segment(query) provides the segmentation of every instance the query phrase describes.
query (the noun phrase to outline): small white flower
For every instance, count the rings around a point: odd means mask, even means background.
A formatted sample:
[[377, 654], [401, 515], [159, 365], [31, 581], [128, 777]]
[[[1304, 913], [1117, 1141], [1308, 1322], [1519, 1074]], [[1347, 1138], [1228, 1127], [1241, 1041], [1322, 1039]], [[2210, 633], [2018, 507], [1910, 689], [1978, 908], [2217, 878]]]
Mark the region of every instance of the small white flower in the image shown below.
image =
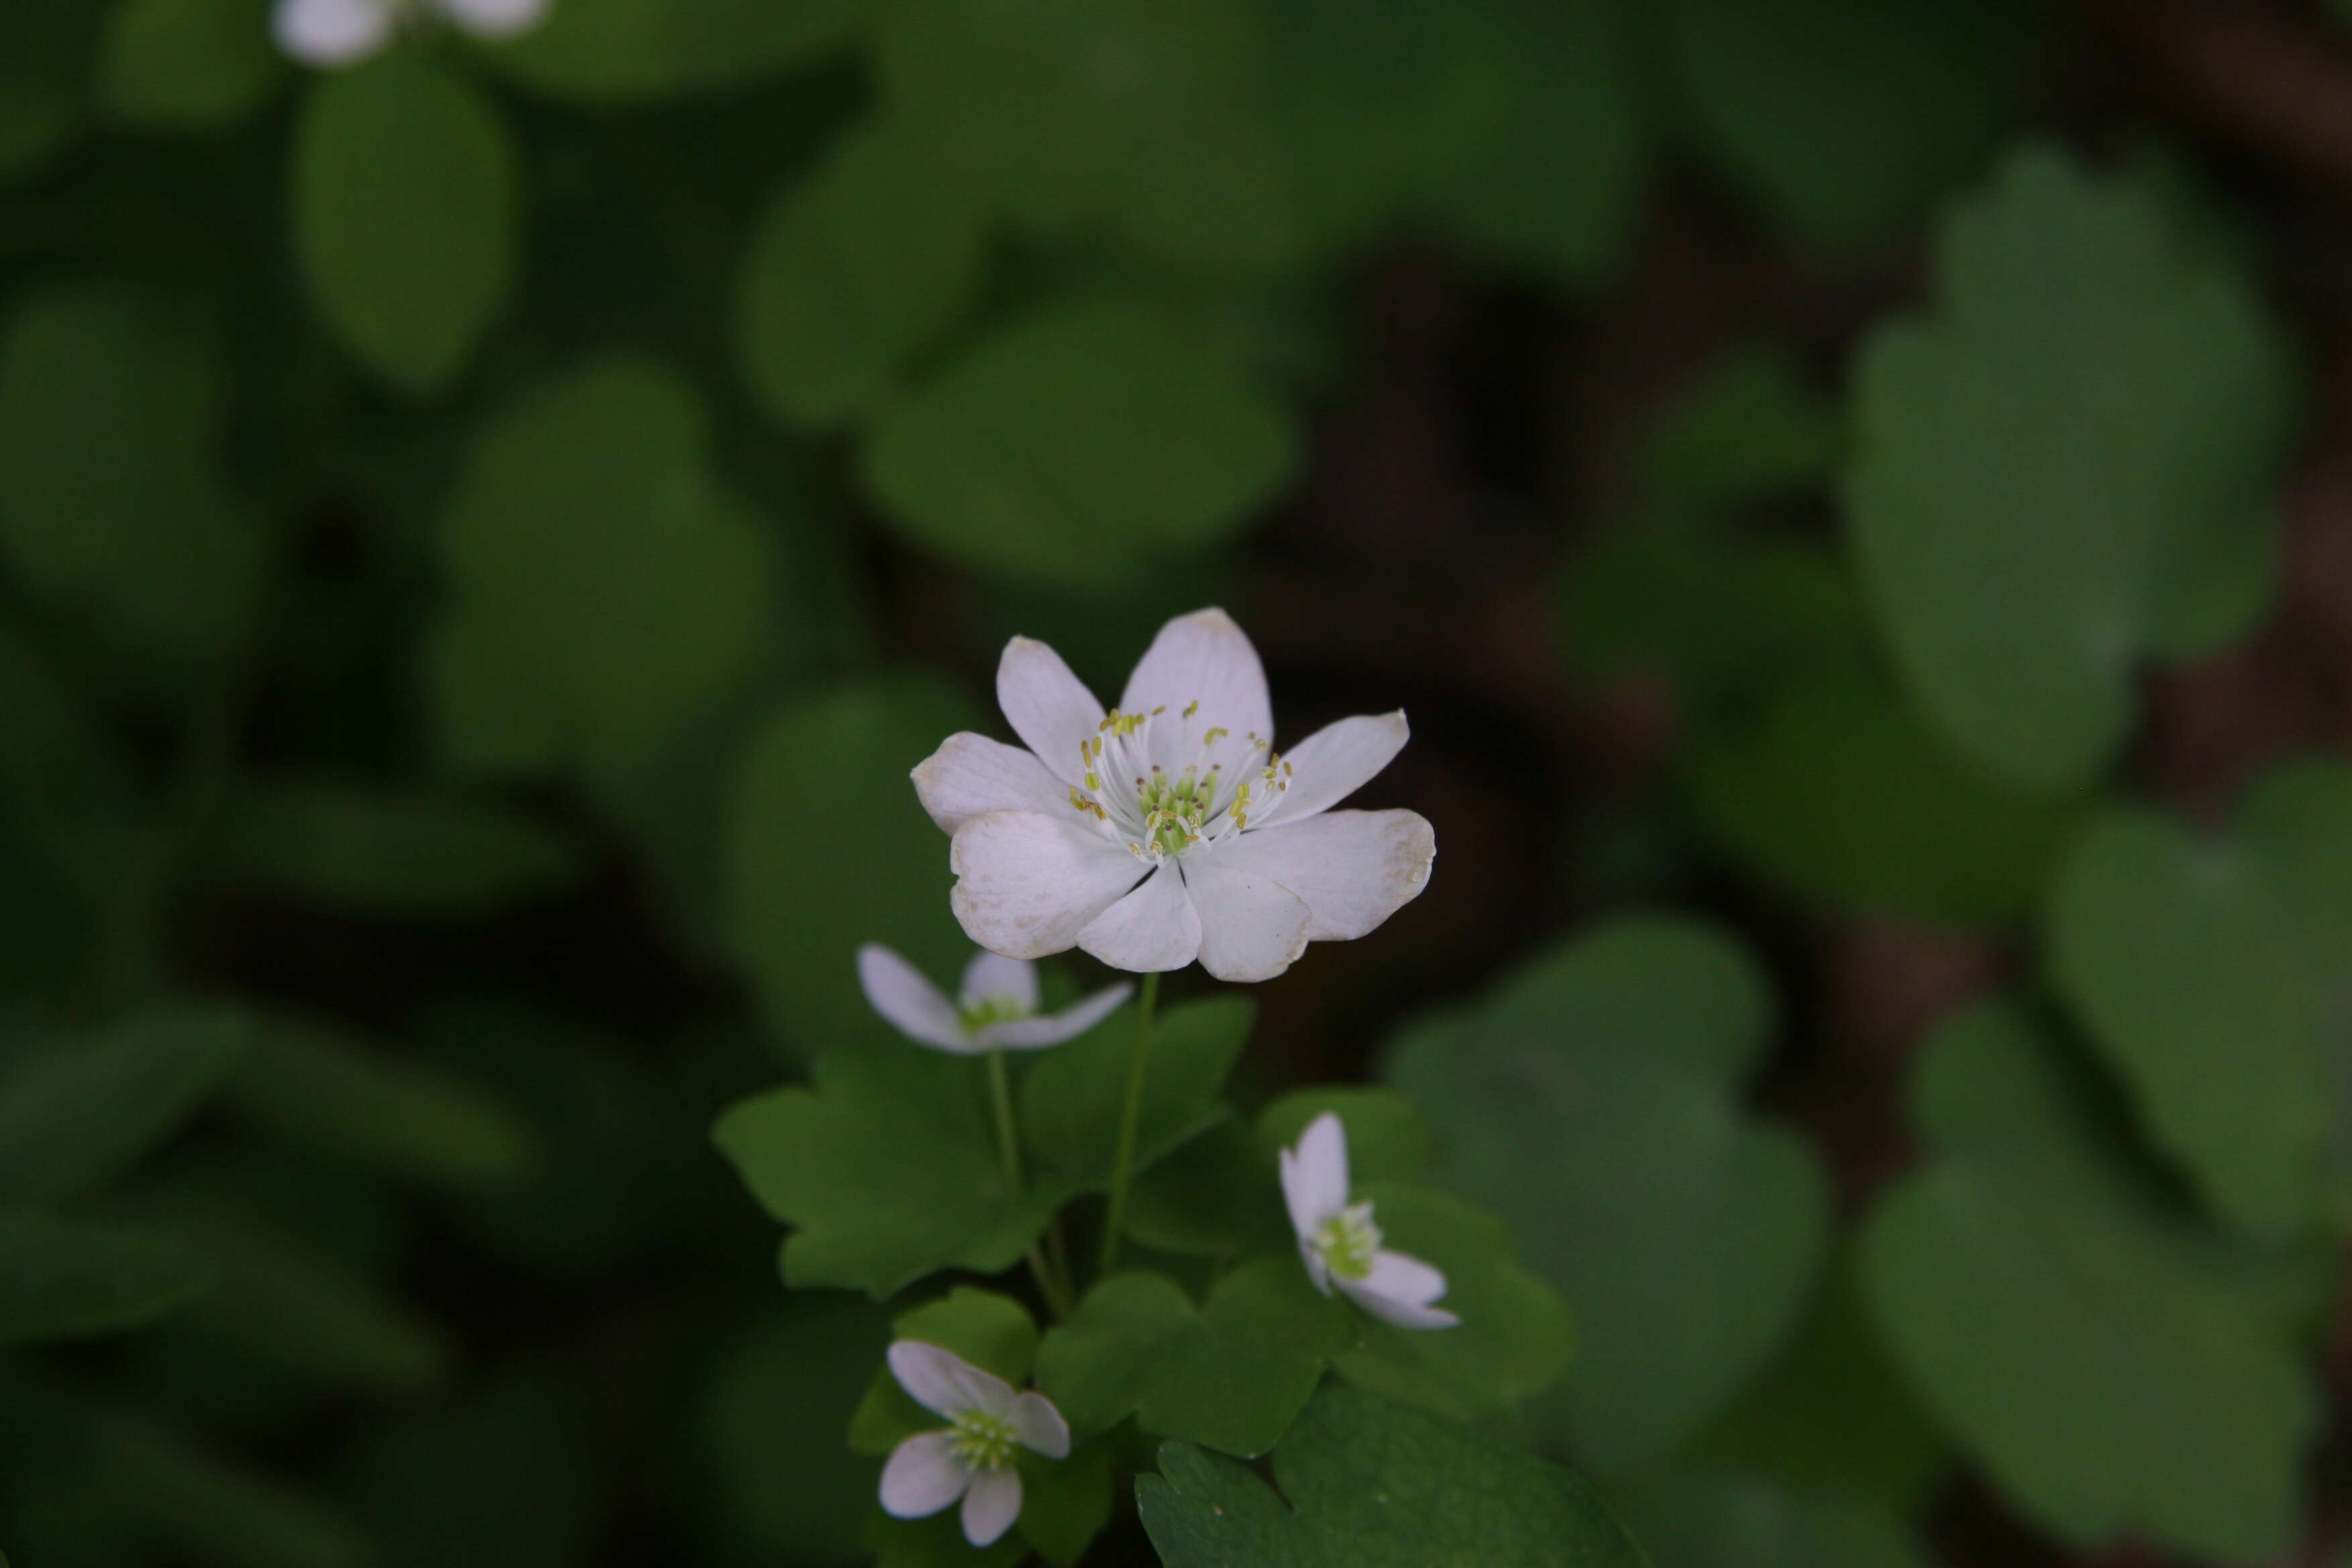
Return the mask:
[[357, 64], [386, 47], [399, 26], [436, 17], [481, 38], [495, 41], [520, 36], [542, 21], [553, 0], [278, 0], [273, 16], [274, 32], [283, 51], [300, 63], [325, 68], [341, 68]]
[[1066, 1458], [1071, 1445], [1068, 1426], [1054, 1405], [1039, 1393], [1014, 1391], [1007, 1383], [938, 1346], [904, 1339], [889, 1346], [887, 1363], [898, 1383], [915, 1401], [949, 1420], [949, 1426], [907, 1437], [892, 1453], [880, 1478], [879, 1499], [886, 1512], [901, 1519], [927, 1518], [962, 1500], [961, 1521], [967, 1541], [976, 1548], [991, 1546], [1011, 1528], [1022, 1509], [1023, 1485], [1013, 1459], [1022, 1446], [1056, 1460]]
[[1409, 736], [1402, 712], [1341, 720], [1278, 754], [1265, 672], [1248, 638], [1222, 610], [1207, 609], [1171, 620], [1161, 629], [1108, 714], [1048, 646], [1018, 637], [1006, 647], [996, 679], [1000, 707], [1027, 751], [969, 732], [953, 735], [912, 774], [926, 810], [952, 837], [953, 910], [971, 939], [996, 952], [1034, 959], [1077, 946], [1111, 966], [1134, 973], [1178, 969], [1195, 961], [1223, 981], [1263, 981], [1283, 973], [1310, 942], [1364, 936], [1423, 888], [1435, 853], [1432, 826], [1412, 811], [1329, 811], [1389, 763]]
[[965, 969], [958, 998], [952, 1001], [899, 953], [877, 943], [866, 943], [858, 950], [858, 973], [865, 994], [876, 1012], [912, 1040], [956, 1054], [1050, 1047], [1077, 1037], [1116, 1010], [1133, 992], [1125, 982], [1097, 992], [1056, 1014], [1038, 1015], [1038, 984], [1034, 963], [982, 951]]
[[1345, 1128], [1337, 1115], [1327, 1111], [1309, 1123], [1296, 1147], [1280, 1151], [1280, 1177], [1306, 1269], [1318, 1290], [1328, 1297], [1335, 1286], [1365, 1312], [1403, 1329], [1440, 1329], [1457, 1325], [1458, 1317], [1433, 1305], [1447, 1290], [1444, 1272], [1424, 1261], [1383, 1247], [1370, 1202], [1349, 1205], [1350, 1184]]

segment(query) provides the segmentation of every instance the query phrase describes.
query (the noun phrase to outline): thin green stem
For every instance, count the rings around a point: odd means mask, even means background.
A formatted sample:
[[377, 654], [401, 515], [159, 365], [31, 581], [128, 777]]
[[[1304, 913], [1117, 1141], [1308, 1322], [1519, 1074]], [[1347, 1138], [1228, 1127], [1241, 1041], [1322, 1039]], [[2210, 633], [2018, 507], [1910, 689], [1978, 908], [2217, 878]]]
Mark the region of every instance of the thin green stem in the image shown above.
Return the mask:
[[[1018, 1194], [1024, 1186], [1017, 1126], [1007, 1067], [1003, 1051], [986, 1052], [992, 1098], [1003, 1170], [1009, 1192]], [[1067, 1315], [1071, 1306], [1071, 1290], [1066, 1279], [1034, 1242], [1026, 1253], [1027, 1263], [1050, 1311], [1057, 1319]]]
[[1138, 1026], [1129, 1058], [1118, 1140], [1097, 1268], [1097, 1278], [1108, 1276], [1115, 1265], [1118, 1243], [1125, 1221], [1128, 1193], [1133, 1164], [1160, 976], [1156, 972], [1145, 974], [1141, 989]]

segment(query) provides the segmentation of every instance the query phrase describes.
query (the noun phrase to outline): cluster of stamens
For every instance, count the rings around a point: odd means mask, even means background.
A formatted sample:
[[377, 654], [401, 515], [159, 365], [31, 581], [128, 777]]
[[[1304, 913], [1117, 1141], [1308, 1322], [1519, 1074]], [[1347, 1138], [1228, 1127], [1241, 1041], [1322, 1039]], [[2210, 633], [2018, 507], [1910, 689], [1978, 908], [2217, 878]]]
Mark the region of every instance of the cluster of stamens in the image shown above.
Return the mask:
[[1314, 1237], [1313, 1245], [1331, 1274], [1347, 1280], [1362, 1280], [1370, 1276], [1384, 1238], [1372, 1218], [1373, 1206], [1370, 1202], [1350, 1205], [1324, 1222]]
[[1029, 1010], [1011, 995], [993, 994], [982, 997], [969, 1004], [960, 1004], [957, 1010], [961, 1025], [967, 1033], [974, 1033], [992, 1024], [1018, 1020], [1029, 1016]]
[[971, 1471], [983, 1474], [995, 1474], [1013, 1459], [1019, 1438], [1010, 1420], [976, 1409], [963, 1411], [951, 1418], [950, 1447], [953, 1457]]
[[[1168, 711], [1164, 706], [1141, 714], [1112, 710], [1079, 746], [1085, 788], [1070, 786], [1073, 809], [1129, 837], [1128, 847], [1136, 857], [1156, 862], [1248, 829], [1254, 815], [1263, 820], [1291, 785], [1292, 769], [1265, 739], [1250, 733], [1230, 773], [1217, 752], [1233, 732], [1223, 727], [1207, 728], [1198, 742], [1192, 760], [1175, 776], [1150, 757], [1150, 728]], [[1177, 718], [1188, 732], [1201, 704], [1195, 700]]]

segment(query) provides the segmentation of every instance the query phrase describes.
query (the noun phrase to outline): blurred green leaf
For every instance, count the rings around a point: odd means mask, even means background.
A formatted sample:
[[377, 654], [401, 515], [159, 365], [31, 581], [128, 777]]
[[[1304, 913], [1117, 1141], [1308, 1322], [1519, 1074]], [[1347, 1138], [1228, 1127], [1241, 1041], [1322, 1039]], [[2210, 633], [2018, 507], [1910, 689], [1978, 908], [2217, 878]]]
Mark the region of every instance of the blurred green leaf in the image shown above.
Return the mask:
[[1682, 392], [1647, 436], [1637, 469], [1651, 492], [1669, 512], [1710, 510], [1815, 485], [1828, 477], [1839, 446], [1836, 410], [1788, 349], [1778, 344], [1750, 342], [1722, 356]]
[[730, 853], [734, 947], [774, 1029], [783, 1039], [811, 1050], [854, 1041], [912, 1049], [872, 1014], [857, 984], [854, 954], [868, 940], [895, 947], [928, 974], [950, 977], [972, 952], [948, 907], [948, 840], [922, 812], [907, 775], [952, 732], [975, 727], [978, 714], [950, 689], [926, 677], [871, 678], [780, 710], [752, 731], [739, 763], [730, 813]]
[[2263, 1560], [2287, 1552], [2299, 1520], [2304, 1450], [2318, 1433], [2320, 1408], [2275, 1289], [2281, 1258], [2242, 1250], [2187, 1226], [2148, 1190], [2103, 1121], [2094, 1089], [2057, 1056], [2038, 1023], [2016, 1005], [1985, 1005], [1947, 1025], [1929, 1046], [1915, 1091], [1916, 1114], [1937, 1158], [1883, 1197], [1861, 1241], [1864, 1295], [1891, 1351], [1930, 1409], [2027, 1517], [2084, 1551], [2128, 1536], [2227, 1561]]
[[[1121, 1009], [1079, 1037], [1042, 1055], [1023, 1075], [1017, 1097], [1023, 1142], [1034, 1154], [1041, 1173], [1088, 1187], [1105, 1187], [1114, 1164], [1137, 1020], [1131, 1009]], [[1220, 996], [1168, 1009], [1155, 1022], [1144, 1099], [1139, 1111], [1133, 1170], [1145, 1170], [1225, 1114], [1217, 1096], [1255, 1024], [1256, 1005], [1241, 997]]]
[[420, 1062], [399, 1058], [328, 1027], [277, 1016], [264, 1019], [225, 1098], [234, 1113], [283, 1142], [312, 1149], [347, 1163], [460, 1193], [510, 1187], [532, 1172], [538, 1152], [535, 1131], [498, 1099], [472, 1082]]
[[1326, 1365], [1357, 1343], [1358, 1329], [1348, 1308], [1316, 1292], [1297, 1258], [1253, 1258], [1213, 1286], [1205, 1307], [1198, 1309], [1164, 1276], [1139, 1271], [1115, 1276], [1095, 1287], [1068, 1320], [1050, 1330], [1039, 1350], [1037, 1384], [1082, 1437], [1105, 1432], [1133, 1413], [1145, 1430], [1249, 1458], [1275, 1446], [1314, 1394]]
[[687, 728], [735, 693], [757, 656], [775, 596], [775, 561], [761, 521], [724, 492], [712, 474], [709, 415], [694, 388], [666, 367], [633, 356], [596, 359], [536, 388], [482, 428], [439, 532], [454, 601], [426, 652], [426, 684], [438, 715], [442, 751], [453, 764], [470, 771], [515, 773], [569, 761], [596, 783], [621, 781], [656, 762]]
[[1931, 1560], [1898, 1514], [1882, 1501], [1790, 1489], [1770, 1479], [1725, 1471], [1684, 1470], [1621, 1489], [1618, 1500], [1627, 1524], [1648, 1550], [1656, 1568], [1930, 1568]]
[[37, 864], [43, 875], [87, 908], [94, 910], [116, 894], [136, 843], [136, 795], [129, 761], [116, 737], [52, 664], [0, 625], [0, 730], [14, 739], [0, 760], [0, 829]]
[[2057, 8], [2042, 0], [1997, 0], [1959, 10], [1927, 0], [1786, 0], [1766, 7], [1731, 0], [1675, 0], [1665, 9], [1672, 59], [1691, 134], [1801, 240], [1832, 250], [1883, 241], [1922, 215], [1950, 184], [1973, 173], [2019, 111], [2021, 100], [2048, 55]]
[[499, 1385], [459, 1404], [383, 1426], [369, 1432], [351, 1488], [383, 1542], [374, 1561], [391, 1568], [454, 1568], [459, 1564], [495, 1563], [500, 1568], [570, 1568], [590, 1557], [599, 1502], [577, 1401], [555, 1384], [509, 1373]]
[[1460, 1317], [1460, 1325], [1439, 1331], [1402, 1330], [1365, 1317], [1360, 1347], [1339, 1360], [1338, 1368], [1349, 1380], [1382, 1396], [1465, 1422], [1508, 1410], [1525, 1398], [1554, 1384], [1568, 1364], [1574, 1336], [1567, 1310], [1550, 1287], [1517, 1265], [1502, 1223], [1445, 1194], [1397, 1183], [1367, 1183], [1359, 1175], [1355, 1192], [1376, 1204], [1375, 1216], [1389, 1247], [1440, 1268], [1447, 1289], [1440, 1305]]
[[1899, 670], [1926, 713], [1974, 763], [2022, 787], [2052, 789], [2089, 782], [2111, 759], [2133, 722], [2135, 661], [2214, 646], [2247, 625], [2267, 595], [2273, 542], [2263, 516], [2292, 412], [2288, 353], [2241, 269], [2180, 236], [2169, 206], [2145, 184], [2095, 178], [2046, 148], [2013, 156], [1992, 185], [1950, 211], [1937, 244], [1941, 311], [1878, 327], [1858, 364], [1855, 454], [1845, 491], [1863, 578]]
[[270, 0], [127, 0], [110, 12], [99, 70], [100, 96], [110, 116], [126, 124], [159, 130], [210, 131], [228, 128], [257, 111], [286, 74], [285, 63], [270, 37]]
[[0, 183], [35, 173], [63, 148], [80, 129], [85, 114], [82, 89], [104, 12], [82, 0], [16, 0], [0, 12]]
[[965, 192], [940, 177], [932, 148], [895, 121], [884, 118], [857, 124], [840, 136], [814, 173], [793, 176], [778, 188], [745, 260], [739, 331], [747, 382], [771, 415], [782, 421], [824, 425], [867, 412], [883, 399], [909, 360], [938, 340], [969, 305], [981, 281], [984, 237], [981, 214]]
[[365, 1568], [374, 1561], [373, 1546], [342, 1510], [325, 1499], [139, 1413], [91, 1411], [77, 1436], [109, 1479], [109, 1507], [135, 1516], [150, 1539], [173, 1549], [173, 1555], [220, 1568]]
[[[2095, 1041], [2133, 1090], [2154, 1141], [2184, 1163], [2206, 1198], [2229, 1223], [2252, 1235], [2284, 1240], [2311, 1225], [2328, 1133], [2326, 1027], [2332, 1000], [2352, 973], [2352, 951], [2334, 944], [2352, 918], [2352, 771], [2334, 766], [2277, 774], [2284, 795], [2266, 781], [2247, 802], [2243, 827], [2234, 839], [2200, 840], [2168, 816], [2117, 806], [2090, 824], [2074, 843], [2050, 889], [2049, 933], [2053, 977]], [[2296, 897], [2332, 877], [2331, 898]]]
[[1052, 1568], [1074, 1568], [1110, 1520], [1114, 1495], [1112, 1459], [1115, 1439], [1075, 1446], [1066, 1459], [1055, 1462], [1024, 1450], [1019, 1457], [1024, 1483], [1024, 1499], [1017, 1531]]
[[1430, 1137], [1418, 1110], [1408, 1098], [1389, 1089], [1358, 1086], [1336, 1087], [1316, 1086], [1282, 1094], [1261, 1110], [1255, 1126], [1255, 1141], [1264, 1172], [1275, 1172], [1278, 1150], [1297, 1143], [1308, 1124], [1326, 1112], [1339, 1116], [1345, 1131], [1350, 1174], [1356, 1184], [1410, 1181], [1421, 1174], [1429, 1161]]
[[877, 1308], [861, 1298], [837, 1292], [793, 1291], [750, 1332], [722, 1353], [709, 1376], [702, 1424], [713, 1459], [723, 1512], [755, 1552], [844, 1563], [856, 1557], [877, 1479], [874, 1466], [845, 1445], [842, 1436], [881, 1361], [892, 1332]]
[[1083, 297], [1054, 302], [991, 331], [882, 415], [863, 454], [864, 479], [889, 521], [931, 549], [991, 572], [1085, 588], [1132, 581], [1163, 558], [1205, 548], [1232, 536], [1288, 481], [1299, 453], [1289, 413], [1218, 346], [1189, 330], [1181, 315], [1141, 298]]
[[1139, 1478], [1137, 1495], [1145, 1528], [1167, 1568], [1217, 1568], [1242, 1563], [1255, 1568], [1424, 1568], [1434, 1563], [1475, 1563], [1482, 1568], [1642, 1568], [1645, 1556], [1588, 1484], [1546, 1462], [1338, 1384], [1322, 1390], [1273, 1452], [1273, 1487], [1242, 1466], [1180, 1442], [1161, 1447], [1159, 1474]]
[[191, 1009], [146, 1014], [92, 1035], [63, 1043], [16, 1044], [0, 1065], [0, 1203], [49, 1204], [79, 1196], [120, 1173], [166, 1139], [220, 1082], [247, 1044], [247, 1026], [233, 1015]]
[[478, 913], [546, 894], [579, 879], [583, 858], [573, 843], [528, 813], [484, 801], [392, 791], [317, 778], [282, 777], [242, 782], [226, 805], [214, 847], [213, 873], [232, 886], [268, 891], [361, 913], [397, 917], [448, 917]]
[[26, 296], [13, 310], [0, 348], [0, 538], [19, 582], [31, 593], [92, 617], [134, 647], [178, 658], [212, 653], [226, 640], [243, 609], [258, 540], [226, 489], [215, 447], [223, 420], [224, 371], [214, 339], [176, 310], [111, 282], [78, 281]]
[[1762, 1057], [1773, 1008], [1765, 977], [1744, 951], [1709, 928], [1680, 921], [1632, 918], [1612, 923], [1535, 962], [1478, 1008], [1411, 1027], [1394, 1048], [1386, 1076], [1419, 1105], [1433, 1133], [1433, 1179], [1501, 1215], [1528, 1267], [1560, 1292], [1578, 1328], [1580, 1362], [1562, 1389], [1532, 1407], [1582, 1457], [1612, 1468], [1657, 1459], [1726, 1407], [1791, 1328], [1820, 1253], [1827, 1221], [1825, 1184], [1808, 1149], [1793, 1135], [1745, 1115], [1738, 1090]]
[[394, 49], [355, 69], [312, 79], [298, 115], [292, 153], [291, 217], [296, 255], [311, 297], [326, 325], [352, 354], [393, 389], [415, 398], [437, 395], [454, 383], [506, 302], [517, 267], [522, 205], [518, 153], [495, 106], [471, 81], [415, 49]]
[[137, 1327], [184, 1308], [211, 1287], [215, 1275], [201, 1254], [176, 1238], [143, 1230], [17, 1212], [0, 1212], [0, 1346], [100, 1335]]
[[512, 43], [485, 52], [485, 62], [544, 96], [595, 107], [731, 90], [819, 61], [850, 43], [874, 0], [562, 0], [545, 24]]

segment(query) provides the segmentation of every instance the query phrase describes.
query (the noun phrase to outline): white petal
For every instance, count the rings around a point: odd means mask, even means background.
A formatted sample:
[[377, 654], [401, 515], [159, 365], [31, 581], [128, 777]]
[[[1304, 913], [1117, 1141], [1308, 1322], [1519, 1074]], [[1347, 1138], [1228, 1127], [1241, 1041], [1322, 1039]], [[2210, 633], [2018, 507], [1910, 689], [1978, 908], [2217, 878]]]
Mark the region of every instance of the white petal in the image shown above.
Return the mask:
[[1118, 704], [1124, 712], [1145, 713], [1163, 705], [1177, 714], [1198, 700], [1197, 731], [1219, 725], [1240, 736], [1253, 733], [1271, 741], [1274, 732], [1270, 700], [1262, 664], [1248, 638], [1223, 610], [1210, 607], [1172, 620], [1164, 626], [1132, 673]]
[[1244, 833], [1214, 851], [1217, 865], [1264, 878], [1295, 893], [1312, 913], [1306, 935], [1310, 941], [1351, 940], [1367, 934], [1422, 891], [1429, 878], [1434, 856], [1433, 828], [1417, 814], [1407, 810], [1367, 811], [1328, 812], [1299, 822], [1282, 821]]
[[1318, 1250], [1303, 1237], [1298, 1244], [1302, 1260], [1312, 1283], [1318, 1292], [1327, 1297], [1332, 1295], [1332, 1282], [1328, 1265]]
[[1133, 985], [1123, 983], [1099, 991], [1058, 1013], [987, 1026], [982, 1032], [982, 1044], [991, 1047], [1015, 1049], [1050, 1047], [1078, 1037], [1117, 1010], [1133, 993]]
[[1448, 1286], [1443, 1271], [1422, 1259], [1384, 1248], [1376, 1253], [1370, 1275], [1361, 1282], [1365, 1289], [1389, 1300], [1417, 1308], [1430, 1305], [1444, 1296]]
[[937, 1513], [963, 1496], [973, 1477], [953, 1455], [949, 1433], [934, 1430], [908, 1437], [893, 1451], [880, 1477], [879, 1500], [886, 1512], [897, 1518], [916, 1519]]
[[1281, 1150], [1279, 1159], [1282, 1188], [1294, 1228], [1303, 1243], [1309, 1241], [1326, 1222], [1346, 1209], [1349, 1192], [1349, 1169], [1344, 1126], [1336, 1113], [1326, 1111], [1310, 1121], [1296, 1145]]
[[1211, 975], [1225, 981], [1257, 982], [1278, 976], [1304, 951], [1312, 917], [1308, 906], [1294, 893], [1260, 872], [1228, 864], [1231, 847], [1221, 847], [1213, 857], [1194, 857], [1183, 865], [1187, 884], [1201, 921], [1200, 962]]
[[273, 32], [283, 52], [303, 64], [330, 68], [350, 66], [380, 51], [389, 40], [395, 22], [390, 0], [279, 0], [273, 14]]
[[1096, 918], [1078, 933], [1078, 943], [1086, 952], [1113, 968], [1135, 973], [1179, 969], [1192, 963], [1201, 951], [1202, 920], [1194, 909], [1183, 878], [1174, 864], [1164, 864], [1145, 881]]
[[950, 867], [959, 879], [951, 894], [950, 905], [968, 935], [978, 944], [1010, 956], [1037, 959], [1075, 946], [1080, 931], [1144, 876], [1147, 868], [1126, 849], [1082, 826], [1078, 819], [1025, 811], [997, 811], [972, 817], [958, 828], [951, 842]]
[[1014, 1392], [1004, 1381], [969, 1363], [945, 1349], [919, 1341], [901, 1340], [891, 1343], [886, 1356], [890, 1371], [911, 1398], [935, 1413], [950, 1417], [973, 1409], [1002, 1417], [1011, 1410]]
[[976, 1477], [964, 1496], [961, 1519], [967, 1542], [977, 1548], [986, 1548], [1001, 1539], [1017, 1519], [1023, 1501], [1023, 1486], [1018, 1470], [1009, 1468], [990, 1475]]
[[1009, 1418], [1020, 1441], [1030, 1449], [1055, 1459], [1066, 1458], [1070, 1448], [1070, 1432], [1066, 1421], [1053, 1403], [1041, 1394], [1024, 1391], [1016, 1397]]
[[[1372, 1277], [1360, 1282], [1340, 1279], [1336, 1282], [1348, 1298], [1368, 1314], [1397, 1327], [1409, 1330], [1431, 1330], [1455, 1327], [1460, 1320], [1453, 1313], [1429, 1304], [1386, 1293], [1380, 1288], [1383, 1273], [1392, 1260], [1427, 1270], [1430, 1267], [1399, 1254], [1382, 1252], [1376, 1258]], [[1439, 1275], [1439, 1295], [1444, 1291], [1443, 1275]]]
[[550, 9], [551, 0], [438, 0], [441, 10], [461, 27], [478, 37], [491, 40], [509, 38], [534, 28], [542, 21]]
[[938, 826], [950, 834], [971, 817], [994, 810], [1033, 810], [1049, 814], [1075, 812], [1069, 802], [1069, 784], [1060, 780], [1029, 752], [975, 733], [960, 732], [951, 736], [910, 773], [921, 804]]
[[976, 1007], [988, 1000], [997, 1000], [1009, 1004], [1024, 1016], [1035, 1013], [1038, 1001], [1038, 983], [1035, 966], [1028, 961], [1007, 957], [982, 950], [968, 965], [961, 981], [960, 1000], [965, 1007]]
[[972, 1052], [976, 1046], [964, 1031], [954, 1005], [929, 979], [895, 951], [876, 943], [866, 943], [857, 952], [857, 970], [863, 991], [874, 1010], [900, 1032], [921, 1043], [961, 1054]]
[[1292, 767], [1292, 785], [1282, 796], [1276, 821], [1288, 825], [1326, 810], [1350, 795], [1381, 771], [1403, 747], [1411, 732], [1402, 710], [1383, 715], [1351, 717], [1324, 727], [1283, 754]]
[[1086, 771], [1080, 754], [1080, 744], [1096, 737], [1106, 714], [1098, 702], [1050, 646], [1018, 636], [1009, 642], [1001, 658], [997, 678], [998, 702], [1006, 719], [1021, 740], [1066, 785], [1081, 784]]

